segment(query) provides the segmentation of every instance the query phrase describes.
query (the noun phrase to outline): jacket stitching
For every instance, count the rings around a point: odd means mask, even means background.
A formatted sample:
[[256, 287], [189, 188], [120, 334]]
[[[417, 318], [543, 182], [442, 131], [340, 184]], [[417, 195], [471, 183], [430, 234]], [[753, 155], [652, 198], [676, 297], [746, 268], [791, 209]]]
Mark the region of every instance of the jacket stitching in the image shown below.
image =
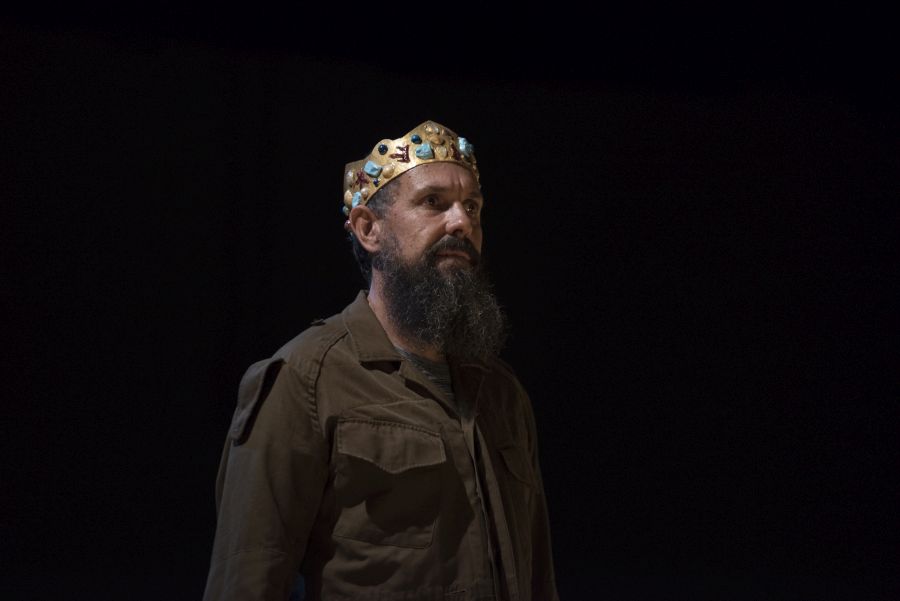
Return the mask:
[[431, 430], [419, 426], [397, 422], [393, 422], [381, 420], [358, 418], [344, 418], [339, 421], [342, 423], [362, 423], [378, 427], [391, 427], [395, 428], [408, 429], [424, 433], [437, 438], [441, 437], [439, 432], [435, 432]]
[[367, 457], [357, 453], [347, 451], [343, 444], [343, 438], [339, 433], [337, 437], [337, 449], [339, 453], [369, 462], [381, 468], [385, 471], [393, 473], [396, 470], [402, 468], [401, 471], [422, 467], [437, 465], [446, 461], [446, 455], [443, 447], [441, 443], [442, 439], [439, 433], [432, 432], [426, 429], [412, 425], [376, 420], [369, 420], [357, 418], [349, 418], [341, 420], [340, 424], [347, 423], [361, 423], [376, 427], [384, 427], [410, 430], [426, 434], [437, 439], [438, 444], [437, 447], [440, 452], [440, 461], [431, 461], [425, 460], [417, 463], [405, 464], [396, 466], [379, 461], [375, 461], [371, 457]]
[[245, 553], [262, 551], [267, 552], [274, 553], [278, 555], [287, 555], [287, 552], [277, 547], [265, 546], [261, 546], [257, 547], [248, 547], [236, 550], [223, 557], [220, 557], [215, 563], [215, 565], [219, 565], [224, 562], [228, 561], [237, 556]]
[[[318, 433], [323, 436], [324, 429], [322, 425], [318, 409], [316, 390], [325, 356], [341, 339], [347, 335], [347, 331], [337, 331], [330, 337], [321, 342], [309, 363], [309, 367], [306, 374], [301, 373], [301, 378], [306, 381], [307, 403], [309, 412], [314, 418], [312, 421], [313, 427]], [[294, 367], [294, 371], [300, 372]]]

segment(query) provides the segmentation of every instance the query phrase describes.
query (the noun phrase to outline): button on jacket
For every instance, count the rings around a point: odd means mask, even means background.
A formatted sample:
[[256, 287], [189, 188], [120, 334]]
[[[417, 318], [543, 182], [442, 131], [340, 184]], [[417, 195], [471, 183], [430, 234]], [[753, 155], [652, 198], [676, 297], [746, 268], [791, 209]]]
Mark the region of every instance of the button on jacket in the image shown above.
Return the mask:
[[218, 522], [205, 596], [207, 600], [287, 599], [298, 571], [305, 576], [307, 599], [333, 600], [468, 600], [551, 601], [556, 599], [546, 504], [538, 461], [534, 419], [528, 395], [505, 363], [450, 363], [455, 400], [452, 404], [438, 387], [396, 351], [362, 293], [340, 314], [314, 324], [268, 359], [252, 365], [241, 380], [238, 403], [223, 453], [216, 486]]

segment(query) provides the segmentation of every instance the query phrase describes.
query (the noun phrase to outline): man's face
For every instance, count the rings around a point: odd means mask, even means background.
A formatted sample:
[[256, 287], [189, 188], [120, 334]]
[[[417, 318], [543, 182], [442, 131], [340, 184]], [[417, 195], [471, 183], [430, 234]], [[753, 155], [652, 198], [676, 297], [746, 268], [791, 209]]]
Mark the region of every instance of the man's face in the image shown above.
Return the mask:
[[477, 181], [470, 170], [452, 163], [436, 163], [420, 166], [405, 173], [394, 184], [394, 201], [387, 210], [384, 226], [404, 263], [410, 265], [421, 261], [431, 252], [429, 259], [442, 273], [461, 268], [471, 268], [479, 263], [482, 244], [481, 212], [483, 200]]
[[410, 340], [437, 349], [446, 356], [486, 358], [497, 354], [505, 337], [505, 318], [491, 290], [480, 255], [482, 238], [480, 219], [482, 200], [474, 176], [465, 168], [446, 163], [421, 166], [404, 174], [404, 180], [395, 181], [394, 199], [381, 223], [381, 249], [372, 255], [372, 265], [380, 274], [381, 290], [391, 321]]

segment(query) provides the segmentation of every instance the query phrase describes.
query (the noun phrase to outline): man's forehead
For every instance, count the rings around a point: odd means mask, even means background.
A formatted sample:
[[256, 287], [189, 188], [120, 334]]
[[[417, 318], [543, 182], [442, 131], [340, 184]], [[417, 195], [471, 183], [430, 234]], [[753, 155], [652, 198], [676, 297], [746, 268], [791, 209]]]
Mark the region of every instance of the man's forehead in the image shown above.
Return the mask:
[[483, 198], [478, 181], [469, 170], [452, 164], [435, 164], [421, 166], [402, 175], [400, 183], [405, 191], [412, 194], [435, 193], [457, 193], [461, 191], [468, 197]]

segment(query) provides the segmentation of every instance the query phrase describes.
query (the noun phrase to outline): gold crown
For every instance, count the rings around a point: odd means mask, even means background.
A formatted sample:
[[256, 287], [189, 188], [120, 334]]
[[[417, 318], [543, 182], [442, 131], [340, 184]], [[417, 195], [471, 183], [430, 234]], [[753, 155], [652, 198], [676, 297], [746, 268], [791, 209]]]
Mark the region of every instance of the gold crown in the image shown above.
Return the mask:
[[480, 183], [473, 146], [466, 138], [457, 136], [453, 131], [433, 121], [426, 121], [396, 140], [382, 139], [365, 158], [346, 164], [344, 172], [343, 214], [347, 216], [353, 207], [366, 204], [371, 197], [389, 181], [403, 173], [420, 165], [438, 162], [452, 162], [470, 169]]

